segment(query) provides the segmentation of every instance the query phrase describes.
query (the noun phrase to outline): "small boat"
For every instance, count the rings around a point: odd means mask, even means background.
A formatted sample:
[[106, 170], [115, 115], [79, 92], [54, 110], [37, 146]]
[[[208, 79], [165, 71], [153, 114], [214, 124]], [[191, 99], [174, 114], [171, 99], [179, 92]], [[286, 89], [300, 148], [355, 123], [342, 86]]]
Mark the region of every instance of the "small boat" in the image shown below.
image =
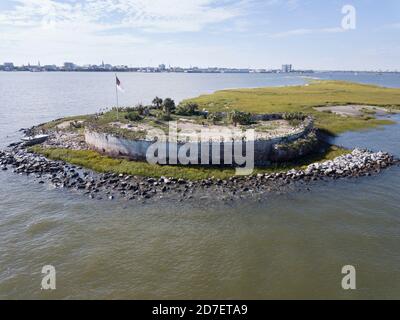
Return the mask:
[[42, 135], [38, 135], [26, 137], [21, 138], [21, 139], [24, 143], [26, 146], [30, 146], [42, 143], [48, 139], [49, 135], [41, 134]]

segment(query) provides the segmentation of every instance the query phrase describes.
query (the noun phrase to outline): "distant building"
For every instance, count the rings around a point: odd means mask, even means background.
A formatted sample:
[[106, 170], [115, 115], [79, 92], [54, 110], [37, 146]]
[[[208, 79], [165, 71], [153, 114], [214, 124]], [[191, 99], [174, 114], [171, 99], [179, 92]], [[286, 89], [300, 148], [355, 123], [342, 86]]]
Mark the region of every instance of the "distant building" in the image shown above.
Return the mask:
[[75, 64], [70, 62], [65, 62], [64, 65], [64, 70], [69, 71], [71, 71], [75, 69]]
[[164, 64], [160, 64], [158, 67], [160, 71], [165, 71], [166, 69], [166, 65]]
[[47, 65], [43, 66], [43, 69], [46, 71], [57, 71], [58, 69], [59, 68], [55, 65]]
[[15, 68], [13, 63], [11, 62], [6, 62], [8, 63], [4, 63], [3, 66], [4, 71], [13, 71], [14, 69]]
[[283, 65], [282, 66], [281, 72], [282, 71], [284, 73], [288, 73], [292, 72], [292, 65], [290, 64], [285, 64]]
[[40, 62], [39, 64], [35, 66], [36, 65], [30, 65], [28, 66], [28, 70], [31, 72], [39, 72], [43, 70], [40, 65]]

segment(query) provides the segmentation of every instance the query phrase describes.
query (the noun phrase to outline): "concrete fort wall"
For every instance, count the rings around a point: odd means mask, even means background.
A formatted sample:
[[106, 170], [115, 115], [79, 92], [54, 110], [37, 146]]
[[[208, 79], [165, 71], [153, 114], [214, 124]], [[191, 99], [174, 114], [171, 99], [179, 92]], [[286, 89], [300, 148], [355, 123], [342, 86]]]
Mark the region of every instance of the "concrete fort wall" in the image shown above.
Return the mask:
[[[87, 129], [85, 132], [85, 140], [89, 147], [102, 153], [117, 157], [126, 157], [133, 160], [140, 160], [145, 161], [148, 148], [156, 142], [143, 139], [132, 140], [110, 134]], [[288, 161], [306, 153], [307, 148], [299, 151], [293, 150], [277, 150], [276, 146], [282, 144], [290, 144], [301, 138], [305, 137], [313, 130], [313, 122], [311, 118], [307, 118], [304, 122], [303, 126], [297, 131], [291, 134], [270, 139], [256, 140], [254, 143], [254, 161], [256, 166], [266, 166], [272, 162], [281, 161]], [[167, 162], [170, 163], [168, 156], [171, 148], [178, 151], [175, 154], [180, 152], [185, 154], [189, 145], [191, 150], [197, 150], [197, 157], [191, 159], [191, 164], [212, 164], [231, 165], [232, 161], [228, 154], [233, 155], [235, 148], [239, 153], [241, 149], [243, 155], [246, 155], [246, 143], [235, 143], [213, 142], [206, 143], [194, 142], [188, 144], [181, 142], [175, 143], [169, 142], [165, 142], [165, 152], [167, 156]], [[219, 163], [216, 158], [221, 159]]]

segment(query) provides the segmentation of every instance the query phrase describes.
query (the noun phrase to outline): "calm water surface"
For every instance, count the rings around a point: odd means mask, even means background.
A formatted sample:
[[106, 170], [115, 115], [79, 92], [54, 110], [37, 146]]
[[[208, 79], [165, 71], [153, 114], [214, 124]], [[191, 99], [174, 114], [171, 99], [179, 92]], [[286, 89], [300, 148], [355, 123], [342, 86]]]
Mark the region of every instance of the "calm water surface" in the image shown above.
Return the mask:
[[[0, 298], [275, 298], [400, 298], [400, 195], [398, 191], [400, 180], [400, 168], [394, 167], [374, 177], [312, 185], [311, 189], [283, 195], [266, 195], [262, 201], [248, 200], [230, 203], [215, 202], [211, 199], [193, 200], [186, 203], [162, 200], [143, 203], [119, 201], [95, 201], [69, 191], [55, 190], [45, 185], [37, 185], [24, 176], [0, 172]], [[111, 73], [0, 73], [0, 146], [19, 138], [18, 129], [63, 116], [93, 112], [114, 103], [114, 79]], [[303, 84], [306, 78], [294, 75], [257, 75], [143, 74], [130, 73], [119, 75], [127, 92], [120, 97], [121, 104], [148, 103], [155, 95], [172, 97], [177, 100], [225, 88]], [[337, 143], [350, 147], [359, 146], [387, 150], [400, 156], [400, 124], [362, 133], [348, 133], [338, 138]], [[324, 73], [312, 77], [350, 80], [400, 88], [400, 75], [387, 75]], [[57, 290], [50, 292], [40, 291], [41, 267], [48, 264], [55, 265], [57, 272]], [[341, 267], [349, 263], [357, 268], [357, 291], [348, 292], [341, 290]]]

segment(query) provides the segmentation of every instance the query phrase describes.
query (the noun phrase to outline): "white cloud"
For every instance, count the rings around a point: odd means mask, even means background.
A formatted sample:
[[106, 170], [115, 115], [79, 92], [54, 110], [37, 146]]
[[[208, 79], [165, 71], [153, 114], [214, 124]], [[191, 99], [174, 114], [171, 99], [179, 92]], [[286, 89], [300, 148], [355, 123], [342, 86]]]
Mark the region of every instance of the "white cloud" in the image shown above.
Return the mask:
[[158, 32], [173, 32], [198, 31], [210, 24], [220, 23], [233, 18], [240, 16], [247, 1], [243, 0], [231, 2], [212, 0], [99, 0], [89, 0], [82, 2], [73, 1], [61, 3], [55, 0], [11, 0], [17, 4], [14, 9], [0, 13], [0, 25], [23, 26], [37, 26], [45, 21], [51, 21], [54, 25], [61, 22], [68, 23], [90, 23], [101, 29], [130, 28], [139, 28], [143, 31]]
[[348, 30], [338, 27], [334, 28], [330, 28], [312, 29], [305, 29], [307, 28], [301, 29], [295, 29], [283, 32], [276, 33], [266, 35], [272, 38], [283, 38], [293, 36], [298, 36], [312, 34], [336, 33], [346, 32]]
[[115, 50], [135, 50], [138, 44], [146, 43], [153, 33], [163, 33], [198, 32], [210, 26], [219, 24], [242, 16], [245, 12], [246, 7], [251, 0], [85, 0], [63, 0], [8, 0], [13, 5], [12, 9], [0, 11], [0, 59], [13, 59], [19, 55], [26, 57], [27, 52], [39, 57], [57, 57], [65, 59], [69, 56], [76, 57], [78, 51], [84, 56], [97, 55], [103, 52], [111, 52], [111, 47]]
[[288, 9], [293, 10], [297, 9], [300, 5], [299, 0], [264, 0], [265, 4], [268, 5], [272, 6], [273, 5], [282, 5], [287, 7]]

